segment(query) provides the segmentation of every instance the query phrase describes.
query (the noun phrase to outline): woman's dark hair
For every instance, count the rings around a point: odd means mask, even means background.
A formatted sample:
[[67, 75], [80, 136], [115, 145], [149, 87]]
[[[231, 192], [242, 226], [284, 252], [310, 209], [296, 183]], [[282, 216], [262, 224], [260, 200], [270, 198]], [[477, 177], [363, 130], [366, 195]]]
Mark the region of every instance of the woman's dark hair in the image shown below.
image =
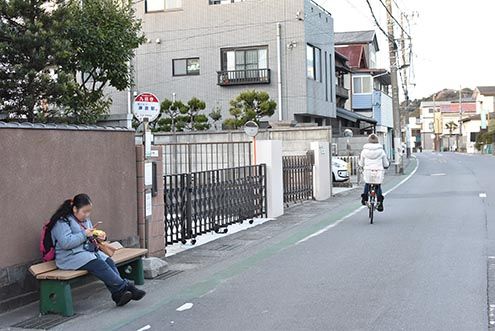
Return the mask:
[[78, 209], [88, 205], [92, 204], [90, 197], [86, 194], [78, 194], [72, 199], [65, 200], [64, 202], [57, 210], [50, 219], [50, 223], [54, 223], [60, 219], [66, 217], [71, 214], [74, 206]]

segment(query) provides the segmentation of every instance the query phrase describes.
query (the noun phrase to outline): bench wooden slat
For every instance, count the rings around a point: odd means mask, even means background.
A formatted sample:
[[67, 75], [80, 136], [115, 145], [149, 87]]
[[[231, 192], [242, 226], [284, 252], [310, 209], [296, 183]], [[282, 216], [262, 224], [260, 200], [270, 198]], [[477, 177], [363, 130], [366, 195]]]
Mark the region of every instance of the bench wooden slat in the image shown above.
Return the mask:
[[59, 280], [64, 281], [69, 280], [86, 275], [89, 273], [85, 270], [56, 270], [41, 274], [36, 277], [39, 280]]
[[138, 257], [143, 256], [147, 253], [147, 249], [127, 248], [123, 248], [118, 250], [117, 250], [112, 258], [117, 265], [132, 259], [134, 259]]
[[[88, 272], [84, 270], [59, 270], [56, 266], [55, 261], [51, 261], [43, 263], [37, 264], [30, 267], [29, 270], [33, 276], [35, 276], [39, 280], [63, 280], [61, 281], [69, 280], [86, 275]], [[112, 258], [117, 265], [118, 265], [145, 255], [147, 253], [147, 249], [129, 248], [121, 248], [117, 250]], [[117, 244], [116, 248], [120, 247]]]
[[50, 261], [48, 262], [41, 263], [34, 265], [32, 265], [29, 269], [30, 273], [35, 277], [41, 274], [55, 270], [57, 270], [57, 265], [56, 267], [55, 261]]

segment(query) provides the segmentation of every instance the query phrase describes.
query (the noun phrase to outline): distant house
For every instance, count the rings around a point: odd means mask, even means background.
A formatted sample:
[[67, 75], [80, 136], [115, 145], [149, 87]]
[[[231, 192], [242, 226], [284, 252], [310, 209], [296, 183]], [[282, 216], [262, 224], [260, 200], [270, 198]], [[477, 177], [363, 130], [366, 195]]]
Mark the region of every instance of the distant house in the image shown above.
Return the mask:
[[420, 106], [421, 135], [421, 139], [422, 149], [431, 151], [435, 149], [435, 130], [434, 125], [435, 113], [440, 111], [440, 105], [447, 105], [451, 103], [450, 101], [432, 102], [428, 101], [426, 102], [422, 102]]
[[[480, 152], [475, 148], [475, 146], [478, 136], [482, 131], [481, 127], [482, 123], [482, 114], [478, 114], [470, 116], [463, 119], [463, 134], [467, 142], [466, 143], [467, 153], [476, 153]], [[491, 112], [486, 114], [487, 119], [495, 118], [495, 112]]]
[[421, 142], [422, 142], [422, 138], [421, 134], [422, 128], [421, 118], [417, 117], [409, 117], [407, 127], [402, 131], [406, 132], [406, 135], [409, 135], [410, 139], [411, 147], [416, 150], [419, 150], [423, 148]]
[[351, 96], [346, 104], [346, 108], [359, 115], [368, 117], [376, 122], [376, 126], [364, 125], [361, 128], [361, 133], [366, 134], [371, 127], [382, 139], [389, 157], [392, 157], [393, 150], [392, 146], [393, 136], [393, 109], [390, 88], [391, 82], [390, 73], [385, 69], [376, 68], [377, 66], [376, 58], [379, 47], [375, 31], [362, 31], [340, 32], [335, 34], [335, 47], [336, 51], [349, 59], [348, 64], [351, 69], [350, 73], [346, 75], [345, 80], [346, 87], [350, 89]]
[[477, 113], [479, 114], [483, 111], [486, 113], [490, 113], [495, 112], [495, 86], [479, 86], [474, 90], [473, 97], [475, 99], [477, 107]]
[[[442, 129], [440, 143], [440, 148], [457, 147], [458, 142], [461, 148], [467, 146], [469, 141], [469, 134], [462, 123], [460, 118], [464, 119], [476, 114], [476, 103], [470, 99], [465, 99], [461, 104], [457, 101], [439, 101], [435, 102], [431, 101], [421, 103], [420, 110], [421, 134], [421, 145], [424, 150], [435, 150], [435, 113], [439, 113], [441, 121], [440, 125]], [[454, 126], [448, 126], [449, 123], [454, 123]], [[462, 129], [462, 138], [459, 137]]]

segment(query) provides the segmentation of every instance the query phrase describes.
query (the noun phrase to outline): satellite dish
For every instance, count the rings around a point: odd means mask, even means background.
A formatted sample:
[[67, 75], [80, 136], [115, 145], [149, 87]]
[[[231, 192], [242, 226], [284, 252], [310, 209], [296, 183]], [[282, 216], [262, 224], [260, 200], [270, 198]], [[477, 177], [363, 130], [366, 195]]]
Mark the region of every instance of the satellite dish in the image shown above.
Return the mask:
[[353, 137], [353, 131], [349, 129], [346, 129], [344, 132], [344, 137], [351, 138]]

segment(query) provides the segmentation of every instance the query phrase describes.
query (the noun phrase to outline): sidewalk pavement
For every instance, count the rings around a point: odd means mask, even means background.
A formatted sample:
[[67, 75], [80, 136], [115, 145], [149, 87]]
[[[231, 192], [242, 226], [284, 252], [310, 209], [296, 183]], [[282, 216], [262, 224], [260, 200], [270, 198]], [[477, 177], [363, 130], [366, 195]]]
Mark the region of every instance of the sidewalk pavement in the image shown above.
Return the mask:
[[[166, 301], [172, 301], [183, 296], [185, 291], [200, 287], [207, 275], [211, 275], [232, 263], [236, 259], [252, 257], [255, 252], [275, 241], [286, 240], [305, 227], [305, 230], [311, 230], [323, 219], [342, 217], [360, 206], [359, 200], [360, 186], [322, 202], [310, 201], [288, 208], [282, 217], [233, 234], [228, 234], [216, 240], [166, 258], [170, 268], [166, 273], [152, 280], [147, 280], [143, 288], [148, 292], [147, 296], [141, 302], [132, 302], [123, 308], [116, 308], [111, 300], [107, 290], [101, 282], [95, 282], [73, 289], [74, 308], [77, 314], [71, 318], [65, 318], [54, 315], [39, 316], [38, 303], [34, 303], [10, 312], [0, 315], [0, 330], [26, 330], [12, 325], [30, 322], [38, 325], [39, 330], [44, 322], [48, 330], [117, 330], [122, 320], [126, 320], [136, 310], [150, 310], [159, 309]], [[384, 190], [389, 189], [397, 184], [413, 171], [416, 165], [416, 159], [410, 159], [405, 162], [406, 175], [396, 175], [393, 169], [388, 170], [384, 184]]]

